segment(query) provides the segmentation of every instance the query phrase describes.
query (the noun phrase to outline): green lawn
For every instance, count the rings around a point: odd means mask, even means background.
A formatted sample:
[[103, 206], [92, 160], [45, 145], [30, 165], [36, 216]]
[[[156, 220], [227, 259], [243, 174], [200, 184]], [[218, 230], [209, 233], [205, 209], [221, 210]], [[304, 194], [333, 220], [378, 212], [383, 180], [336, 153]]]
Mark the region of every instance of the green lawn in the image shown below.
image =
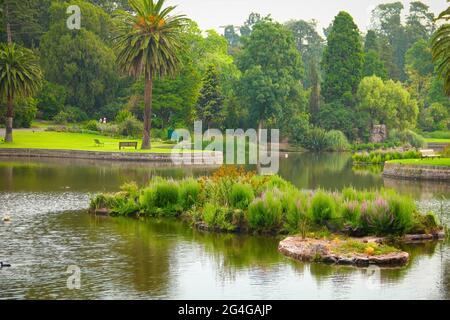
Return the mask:
[[450, 167], [450, 158], [441, 158], [437, 159], [413, 159], [393, 160], [388, 162], [391, 163], [408, 164], [415, 165], [423, 165], [442, 166], [446, 166]]
[[[122, 149], [121, 152], [134, 152], [167, 153], [171, 152], [174, 145], [166, 144], [159, 142], [152, 142], [152, 150], [139, 150], [141, 144], [140, 140], [131, 140], [123, 138], [119, 139], [94, 134], [74, 133], [53, 132], [41, 131], [43, 132], [21, 131], [13, 131], [13, 143], [7, 144], [3, 141], [3, 137], [1, 137], [0, 148], [25, 148], [48, 149], [80, 150], [95, 151], [112, 151], [119, 152], [119, 141], [138, 141], [138, 150], [131, 148]], [[96, 146], [93, 139], [97, 139], [105, 144], [102, 146]]]
[[427, 143], [450, 143], [450, 139], [445, 139], [431, 138], [427, 138], [425, 139]]

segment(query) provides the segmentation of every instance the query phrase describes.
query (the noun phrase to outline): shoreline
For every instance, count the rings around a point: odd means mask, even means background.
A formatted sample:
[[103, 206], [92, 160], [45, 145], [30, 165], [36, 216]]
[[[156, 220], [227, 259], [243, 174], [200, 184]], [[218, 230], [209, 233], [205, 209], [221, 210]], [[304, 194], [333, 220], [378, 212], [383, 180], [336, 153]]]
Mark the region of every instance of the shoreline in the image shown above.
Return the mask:
[[221, 152], [212, 152], [190, 153], [190, 159], [192, 160], [190, 164], [185, 162], [185, 153], [182, 157], [178, 156], [174, 156], [170, 153], [149, 153], [127, 152], [92, 151], [61, 149], [16, 148], [0, 148], [0, 157], [16, 157], [39, 158], [66, 158], [73, 159], [96, 160], [122, 161], [141, 162], [163, 163], [169, 165], [178, 166], [173, 160], [180, 160], [183, 166], [206, 165], [216, 166], [223, 164], [223, 156]]
[[433, 181], [450, 182], [450, 167], [443, 166], [423, 165], [406, 164], [386, 162], [384, 165], [383, 174], [381, 174], [385, 177], [392, 178], [396, 178], [410, 180], [424, 180]]

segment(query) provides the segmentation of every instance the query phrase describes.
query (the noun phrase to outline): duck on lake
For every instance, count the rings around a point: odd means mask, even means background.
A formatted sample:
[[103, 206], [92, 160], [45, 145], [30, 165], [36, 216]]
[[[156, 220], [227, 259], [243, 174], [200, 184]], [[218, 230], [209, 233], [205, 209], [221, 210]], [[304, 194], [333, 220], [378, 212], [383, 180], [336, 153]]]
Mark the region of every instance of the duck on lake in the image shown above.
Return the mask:
[[11, 267], [11, 265], [0, 261], [0, 269], [4, 267]]

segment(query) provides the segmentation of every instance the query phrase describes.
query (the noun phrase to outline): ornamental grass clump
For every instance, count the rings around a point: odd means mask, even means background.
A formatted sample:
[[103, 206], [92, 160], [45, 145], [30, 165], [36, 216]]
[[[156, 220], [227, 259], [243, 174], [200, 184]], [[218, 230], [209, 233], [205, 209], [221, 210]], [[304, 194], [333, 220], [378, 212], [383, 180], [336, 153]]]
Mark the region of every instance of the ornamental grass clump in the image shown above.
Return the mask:
[[254, 192], [250, 184], [237, 183], [232, 186], [230, 196], [230, 205], [234, 208], [243, 210], [248, 208], [249, 204], [253, 201], [254, 197]]
[[194, 206], [200, 204], [200, 200], [201, 186], [196, 180], [192, 179], [187, 179], [180, 182], [179, 192], [179, 196], [180, 202], [182, 209], [186, 211], [190, 209]]
[[336, 205], [335, 200], [333, 196], [328, 194], [323, 191], [318, 191], [313, 197], [311, 203], [310, 210], [312, 218], [315, 223], [322, 224], [336, 217]]
[[264, 193], [261, 197], [256, 199], [252, 202], [248, 208], [247, 217], [248, 223], [250, 230], [259, 232], [268, 233], [275, 232], [279, 230], [282, 223], [282, 206], [281, 202], [279, 198], [280, 194], [279, 190], [275, 189], [272, 191], [268, 191]]

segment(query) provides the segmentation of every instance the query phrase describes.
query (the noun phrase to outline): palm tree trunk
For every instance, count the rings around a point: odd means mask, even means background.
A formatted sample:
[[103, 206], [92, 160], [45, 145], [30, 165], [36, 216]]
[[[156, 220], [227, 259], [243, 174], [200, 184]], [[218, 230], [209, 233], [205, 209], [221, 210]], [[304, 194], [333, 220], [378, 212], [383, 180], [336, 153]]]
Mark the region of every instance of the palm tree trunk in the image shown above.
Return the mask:
[[148, 75], [150, 76], [146, 76], [145, 84], [144, 99], [144, 124], [143, 137], [141, 149], [146, 150], [152, 149], [151, 148], [150, 136], [151, 126], [152, 104], [152, 96], [153, 82], [152, 75]]
[[13, 129], [13, 99], [10, 95], [7, 98], [7, 103], [6, 122], [5, 142], [10, 143], [13, 141], [12, 133]]

